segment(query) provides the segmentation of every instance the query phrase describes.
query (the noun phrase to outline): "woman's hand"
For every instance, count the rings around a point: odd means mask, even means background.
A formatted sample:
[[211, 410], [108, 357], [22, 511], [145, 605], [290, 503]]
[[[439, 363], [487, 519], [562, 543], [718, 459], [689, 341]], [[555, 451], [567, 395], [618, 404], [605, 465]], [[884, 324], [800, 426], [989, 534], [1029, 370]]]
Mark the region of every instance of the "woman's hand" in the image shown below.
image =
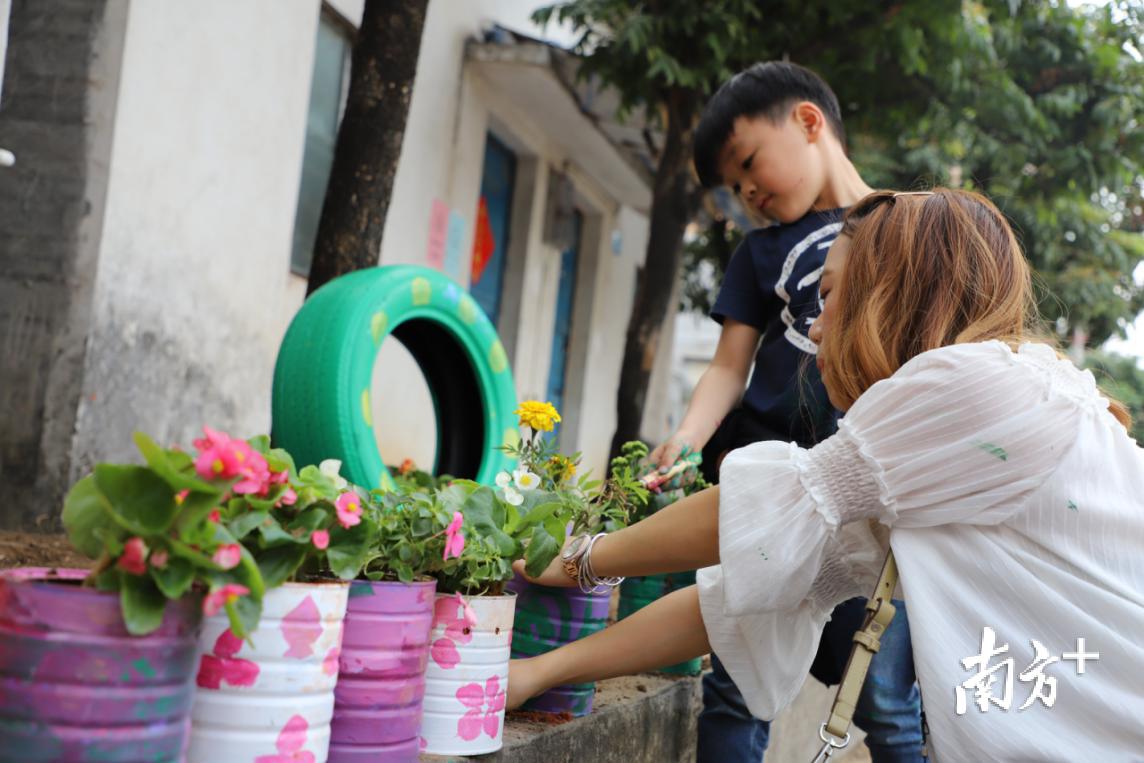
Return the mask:
[[[562, 560], [562, 554], [558, 554], [549, 565], [539, 576], [534, 578], [527, 575], [525, 571], [525, 560], [518, 560], [512, 564], [514, 571], [529, 581], [536, 584], [553, 587], [571, 587], [579, 584], [564, 571]], [[565, 538], [564, 549], [572, 542], [573, 537]]]

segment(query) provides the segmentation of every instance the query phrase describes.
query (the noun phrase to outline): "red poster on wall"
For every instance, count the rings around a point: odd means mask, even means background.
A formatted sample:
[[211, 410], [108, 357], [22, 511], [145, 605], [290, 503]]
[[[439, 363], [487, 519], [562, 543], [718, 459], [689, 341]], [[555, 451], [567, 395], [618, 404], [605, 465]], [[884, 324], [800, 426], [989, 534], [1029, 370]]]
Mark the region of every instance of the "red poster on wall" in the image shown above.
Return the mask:
[[479, 201], [471, 265], [471, 284], [479, 283], [485, 269], [492, 257], [496, 245], [495, 238], [490, 223], [486, 198], [483, 194]]

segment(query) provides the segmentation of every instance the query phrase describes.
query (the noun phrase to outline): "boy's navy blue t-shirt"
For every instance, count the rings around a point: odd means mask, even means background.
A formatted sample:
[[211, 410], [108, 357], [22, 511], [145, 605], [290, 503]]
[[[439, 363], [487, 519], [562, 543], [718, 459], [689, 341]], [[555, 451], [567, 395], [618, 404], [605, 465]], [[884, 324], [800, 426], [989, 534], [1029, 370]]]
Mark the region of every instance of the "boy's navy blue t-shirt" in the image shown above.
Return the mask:
[[820, 312], [819, 282], [827, 250], [840, 231], [843, 209], [809, 213], [793, 223], [775, 225], [750, 232], [732, 256], [711, 316], [720, 323], [727, 317], [756, 327], [763, 334], [742, 405], [768, 426], [798, 442], [811, 445], [835, 432], [836, 412], [829, 401], [814, 360], [817, 347], [808, 338], [809, 327]]

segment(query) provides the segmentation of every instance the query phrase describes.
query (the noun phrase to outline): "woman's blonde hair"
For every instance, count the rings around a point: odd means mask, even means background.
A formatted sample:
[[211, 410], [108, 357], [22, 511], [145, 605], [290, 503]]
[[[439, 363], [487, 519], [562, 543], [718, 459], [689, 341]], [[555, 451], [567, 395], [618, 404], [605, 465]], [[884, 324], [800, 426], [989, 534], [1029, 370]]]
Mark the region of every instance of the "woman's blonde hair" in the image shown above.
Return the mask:
[[[998, 209], [981, 194], [936, 187], [932, 192], [911, 193], [875, 192], [854, 205], [845, 216], [840, 234], [851, 238], [844, 274], [835, 287], [837, 315], [822, 341], [823, 377], [836, 403], [848, 408], [869, 386], [892, 375], [901, 365], [922, 352], [948, 345], [989, 340], [1002, 340], [1015, 349], [1022, 341], [1044, 341], [1034, 303], [1031, 272], [1010, 226]], [[1111, 412], [1127, 428], [1131, 419], [1123, 405], [1113, 400]]]

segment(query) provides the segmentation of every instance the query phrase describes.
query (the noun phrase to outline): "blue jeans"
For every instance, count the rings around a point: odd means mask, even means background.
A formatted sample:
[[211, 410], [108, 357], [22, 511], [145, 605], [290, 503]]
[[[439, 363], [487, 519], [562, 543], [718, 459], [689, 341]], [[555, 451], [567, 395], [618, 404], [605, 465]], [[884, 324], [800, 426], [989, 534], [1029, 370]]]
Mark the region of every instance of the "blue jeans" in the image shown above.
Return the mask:
[[[909, 631], [904, 602], [894, 600], [897, 611], [871, 664], [854, 717], [855, 724], [867, 734], [866, 743], [874, 763], [915, 763], [923, 760], [919, 693], [914, 672]], [[761, 763], [769, 740], [770, 722], [752, 717], [741, 694], [716, 656], [712, 654], [712, 671], [702, 678], [704, 707], [698, 721], [697, 763]], [[811, 670], [815, 677], [829, 685], [838, 683], [850, 652], [854, 632], [860, 628], [865, 616], [865, 599], [855, 598], [839, 604], [825, 628], [819, 650]]]

